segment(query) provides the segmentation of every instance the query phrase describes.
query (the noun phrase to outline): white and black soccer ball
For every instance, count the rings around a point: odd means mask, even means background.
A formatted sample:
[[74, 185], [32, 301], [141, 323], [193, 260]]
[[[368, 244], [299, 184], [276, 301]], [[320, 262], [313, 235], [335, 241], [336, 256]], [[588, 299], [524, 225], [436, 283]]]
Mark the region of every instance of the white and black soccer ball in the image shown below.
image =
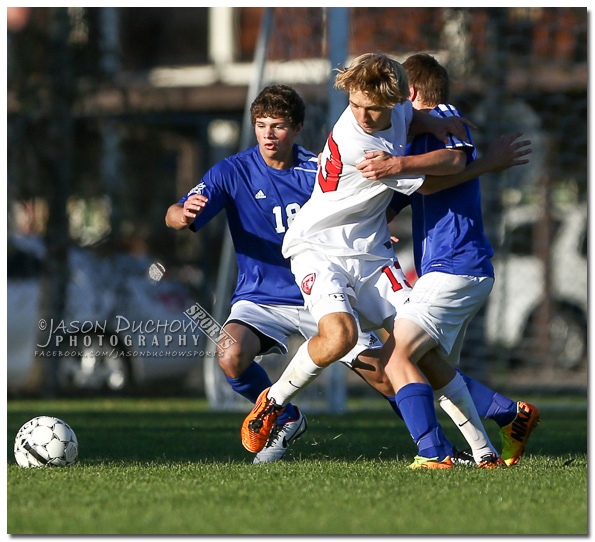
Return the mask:
[[69, 425], [58, 418], [46, 416], [41, 416], [32, 419], [23, 425], [19, 430], [15, 438], [14, 451], [15, 459], [20, 466], [25, 468], [49, 466], [71, 466], [76, 462], [78, 455], [78, 443], [76, 435]]

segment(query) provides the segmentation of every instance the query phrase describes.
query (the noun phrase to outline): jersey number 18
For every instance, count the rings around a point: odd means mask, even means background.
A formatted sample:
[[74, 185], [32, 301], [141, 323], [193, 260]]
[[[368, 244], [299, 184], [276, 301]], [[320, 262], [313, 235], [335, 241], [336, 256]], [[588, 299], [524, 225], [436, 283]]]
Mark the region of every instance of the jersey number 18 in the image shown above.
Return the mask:
[[291, 203], [286, 206], [285, 211], [287, 227], [285, 227], [283, 219], [283, 211], [281, 206], [274, 206], [273, 211], [275, 222], [275, 231], [278, 233], [285, 233], [287, 228], [290, 226], [294, 219], [296, 214], [301, 208], [298, 203]]

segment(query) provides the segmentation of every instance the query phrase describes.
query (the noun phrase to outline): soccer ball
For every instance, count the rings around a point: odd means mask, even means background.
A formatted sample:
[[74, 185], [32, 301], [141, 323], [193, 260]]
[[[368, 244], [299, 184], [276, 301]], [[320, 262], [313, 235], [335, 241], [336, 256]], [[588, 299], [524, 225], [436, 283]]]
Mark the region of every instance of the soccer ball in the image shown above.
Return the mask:
[[76, 462], [78, 455], [78, 443], [75, 433], [68, 424], [58, 418], [46, 416], [42, 416], [31, 419], [20, 428], [15, 438], [14, 451], [15, 459], [20, 466], [24, 468], [50, 466], [71, 466]]

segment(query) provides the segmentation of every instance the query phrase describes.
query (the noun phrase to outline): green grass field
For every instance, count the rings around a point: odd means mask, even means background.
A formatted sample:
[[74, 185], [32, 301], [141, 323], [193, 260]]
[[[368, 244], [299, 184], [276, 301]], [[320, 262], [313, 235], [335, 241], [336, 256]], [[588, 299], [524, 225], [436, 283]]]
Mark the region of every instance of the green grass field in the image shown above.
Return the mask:
[[[531, 437], [528, 453], [519, 466], [509, 469], [485, 470], [463, 466], [447, 471], [413, 471], [407, 468], [416, 452], [404, 425], [383, 402], [368, 402], [368, 410], [359, 410], [354, 402], [343, 416], [309, 414], [309, 431], [289, 450], [286, 461], [268, 465], [251, 465], [252, 456], [241, 447], [239, 432], [243, 413], [210, 413], [204, 400], [182, 399], [97, 399], [53, 401], [8, 401], [7, 533], [14, 534], [511, 534], [588, 534], [587, 476], [587, 400], [564, 405], [533, 399], [542, 409], [542, 421]], [[17, 466], [12, 455], [13, 440], [20, 425], [31, 418], [43, 414], [61, 417], [75, 429], [80, 445], [79, 463], [70, 468], [23, 469]], [[448, 437], [460, 447], [465, 447], [457, 430], [440, 415]], [[497, 428], [493, 422], [485, 423], [494, 444], [500, 446]]]

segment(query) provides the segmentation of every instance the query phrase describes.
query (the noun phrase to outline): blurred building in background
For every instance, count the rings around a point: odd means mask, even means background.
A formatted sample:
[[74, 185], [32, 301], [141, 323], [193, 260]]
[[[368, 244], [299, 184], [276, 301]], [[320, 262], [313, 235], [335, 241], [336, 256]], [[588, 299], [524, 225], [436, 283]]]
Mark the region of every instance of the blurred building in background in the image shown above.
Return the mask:
[[[188, 191], [215, 162], [238, 151], [248, 89], [254, 73], [253, 61], [264, 8], [199, 7], [195, 8], [8, 8], [8, 236], [44, 238], [48, 249], [46, 296], [41, 298], [41, 314], [64, 315], [69, 279], [67, 251], [74, 246], [102, 255], [122, 254], [163, 262], [170, 278], [186, 286], [192, 298], [209, 310], [213, 307], [225, 221], [221, 216], [197, 234], [179, 235], [164, 226], [165, 209]], [[348, 20], [346, 61], [363, 52], [382, 51], [401, 61], [417, 51], [431, 52], [451, 71], [451, 101], [479, 127], [474, 135], [480, 154], [495, 137], [521, 129], [534, 142], [530, 165], [487, 176], [482, 183], [486, 229], [495, 249], [496, 285], [485, 310], [478, 316], [469, 332], [463, 362], [466, 371], [503, 386], [539, 386], [543, 389], [587, 389], [587, 8], [419, 8], [351, 7]], [[272, 8], [273, 22], [267, 49], [263, 83], [287, 83], [297, 88], [307, 102], [307, 117], [300, 143], [315, 152], [322, 148], [329, 129], [329, 78], [332, 74], [329, 28], [330, 8]], [[411, 268], [408, 213], [390, 225], [401, 240], [395, 251], [403, 263]], [[9, 278], [18, 281], [28, 273], [19, 257], [9, 258]], [[9, 256], [19, 253], [9, 242]]]

